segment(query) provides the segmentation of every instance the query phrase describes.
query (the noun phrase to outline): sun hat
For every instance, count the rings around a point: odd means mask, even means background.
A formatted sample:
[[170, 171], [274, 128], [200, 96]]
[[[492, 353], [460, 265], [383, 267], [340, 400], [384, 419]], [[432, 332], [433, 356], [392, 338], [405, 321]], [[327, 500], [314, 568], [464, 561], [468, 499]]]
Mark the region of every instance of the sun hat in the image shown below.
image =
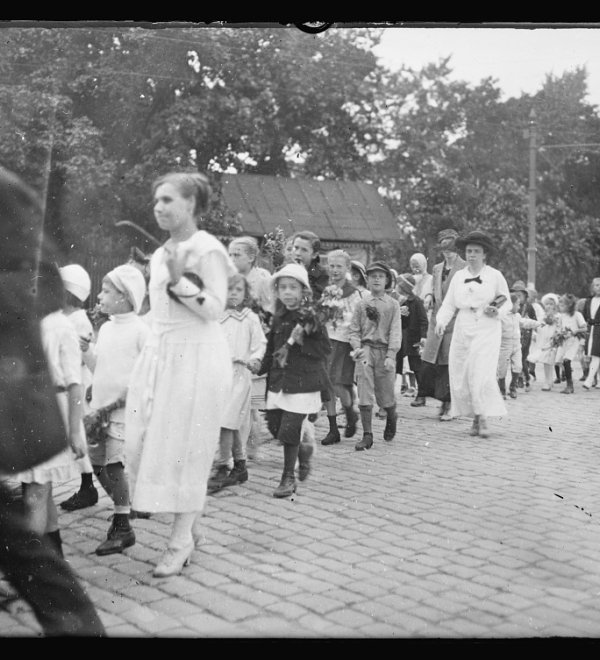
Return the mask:
[[277, 281], [283, 277], [290, 277], [295, 279], [308, 289], [310, 289], [310, 285], [308, 276], [308, 272], [304, 266], [298, 263], [289, 263], [284, 266], [273, 274], [271, 278], [271, 286], [274, 291], [277, 285]]
[[136, 313], [140, 312], [146, 293], [146, 281], [140, 270], [134, 266], [129, 264], [123, 264], [108, 272], [105, 277], [109, 279], [117, 289], [125, 294], [131, 303]]
[[69, 264], [59, 269], [61, 277], [63, 281], [65, 289], [83, 303], [89, 297], [91, 290], [91, 280], [89, 275], [83, 267], [77, 264]]
[[456, 239], [456, 248], [464, 250], [468, 244], [473, 244], [480, 245], [486, 253], [490, 253], [494, 251], [494, 246], [490, 237], [485, 233], [479, 230], [475, 230], [468, 233], [464, 236]]
[[544, 307], [548, 301], [553, 301], [557, 307], [558, 305], [559, 299], [557, 294], [552, 293], [548, 293], [541, 297], [541, 303]]

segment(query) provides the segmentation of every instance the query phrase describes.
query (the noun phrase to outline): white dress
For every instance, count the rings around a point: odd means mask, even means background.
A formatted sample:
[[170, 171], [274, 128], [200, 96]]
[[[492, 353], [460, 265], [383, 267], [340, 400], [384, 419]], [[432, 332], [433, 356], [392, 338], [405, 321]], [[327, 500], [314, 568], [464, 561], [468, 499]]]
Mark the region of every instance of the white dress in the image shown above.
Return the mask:
[[569, 329], [572, 334], [568, 336], [562, 345], [557, 349], [556, 358], [556, 363], [562, 363], [564, 359], [572, 362], [577, 358], [580, 347], [584, 342], [583, 338], [576, 337], [574, 333], [581, 332], [586, 332], [587, 325], [583, 316], [580, 311], [575, 311], [573, 315], [561, 313], [561, 325], [563, 330]]
[[553, 345], [553, 339], [555, 335], [562, 331], [561, 314], [554, 314], [554, 323], [551, 324], [547, 323], [537, 329], [535, 341], [531, 347], [527, 359], [531, 363], [538, 363], [552, 365], [556, 364], [557, 347]]
[[[41, 322], [41, 337], [52, 381], [57, 388], [65, 388], [73, 384], [81, 385], [81, 353], [78, 336], [72, 324], [62, 311], [56, 311], [43, 318]], [[81, 471], [74, 452], [68, 447], [47, 461], [17, 475], [14, 479], [26, 483], [37, 483], [60, 482], [68, 481], [81, 475]], [[56, 393], [58, 404], [65, 428], [68, 428], [68, 395], [66, 391]], [[85, 437], [85, 430], [81, 421], [80, 433]]]
[[250, 415], [252, 374], [246, 366], [235, 360], [242, 360], [246, 362], [257, 359], [262, 360], [267, 344], [267, 340], [261, 326], [259, 317], [247, 307], [239, 311], [228, 308], [220, 322], [229, 344], [233, 363], [233, 380], [232, 389], [226, 403], [222, 426], [228, 429], [239, 430]]
[[[476, 414], [487, 416], [504, 416], [507, 412], [496, 378], [501, 340], [501, 318], [511, 309], [509, 288], [501, 272], [485, 264], [479, 275], [481, 283], [464, 281], [473, 277], [467, 266], [457, 272], [450, 282], [450, 286], [437, 315], [437, 322], [446, 326], [458, 310], [449, 353], [449, 375], [451, 395], [451, 415], [456, 416], [472, 416]], [[499, 295], [504, 295], [506, 300], [495, 317], [489, 317], [483, 313], [484, 308]]]
[[164, 247], [158, 248], [151, 258], [149, 291], [151, 308], [151, 331], [131, 375], [126, 405], [125, 444], [133, 508], [154, 512], [200, 512], [204, 507], [208, 477], [218, 443], [226, 402], [231, 389], [232, 371], [230, 350], [219, 320], [225, 309], [228, 277], [237, 272], [224, 247], [215, 237], [201, 229], [189, 239], [176, 245], [178, 252], [186, 255], [184, 271], [201, 278], [203, 290], [198, 289], [192, 276], [183, 278], [170, 290], [180, 296], [176, 301], [166, 293], [169, 279]]

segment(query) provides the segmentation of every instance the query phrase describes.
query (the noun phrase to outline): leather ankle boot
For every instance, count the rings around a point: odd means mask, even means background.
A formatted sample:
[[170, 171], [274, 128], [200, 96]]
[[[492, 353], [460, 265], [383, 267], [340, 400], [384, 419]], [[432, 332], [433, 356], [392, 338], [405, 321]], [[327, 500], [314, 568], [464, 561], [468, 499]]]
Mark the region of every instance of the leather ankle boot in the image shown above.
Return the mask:
[[222, 482], [223, 487], [226, 487], [243, 483], [248, 480], [248, 473], [245, 460], [234, 460], [234, 465], [232, 469]]
[[280, 483], [273, 493], [273, 497], [279, 498], [283, 498], [291, 496], [296, 490], [296, 484], [295, 477], [293, 472], [288, 472], [284, 471], [282, 475]]

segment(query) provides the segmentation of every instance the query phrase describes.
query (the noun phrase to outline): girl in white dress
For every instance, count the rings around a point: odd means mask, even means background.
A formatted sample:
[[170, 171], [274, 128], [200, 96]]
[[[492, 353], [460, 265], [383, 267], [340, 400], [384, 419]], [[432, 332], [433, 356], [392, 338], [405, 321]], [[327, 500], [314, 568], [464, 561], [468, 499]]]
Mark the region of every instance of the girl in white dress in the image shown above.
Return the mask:
[[172, 531], [164, 555], [153, 572], [156, 577], [165, 577], [179, 573], [189, 561], [197, 534], [191, 530], [205, 503], [207, 483], [223, 420], [224, 404], [231, 390], [232, 370], [230, 350], [220, 322], [226, 303], [229, 277], [237, 271], [221, 242], [205, 230], [198, 230], [197, 221], [207, 209], [211, 191], [207, 177], [196, 172], [169, 173], [156, 180], [152, 187], [155, 217], [160, 228], [169, 232], [170, 238], [152, 256], [150, 264], [150, 282], [151, 332], [131, 374], [126, 407], [125, 440], [133, 509], [151, 512], [172, 512], [174, 516]]
[[[252, 300], [248, 280], [241, 274], [236, 274], [230, 277], [227, 307], [221, 320], [221, 324], [229, 343], [233, 366], [233, 386], [227, 402], [219, 440], [219, 457], [215, 463], [216, 470], [208, 483], [208, 493], [216, 492], [222, 488], [247, 481], [248, 475], [246, 464], [246, 448], [251, 426], [251, 400], [252, 384], [251, 375], [257, 373], [261, 365], [267, 342], [259, 317], [250, 307]], [[228, 468], [233, 457], [233, 469]]]
[[560, 392], [567, 394], [574, 393], [572, 373], [572, 364], [578, 356], [580, 350], [585, 340], [585, 335], [588, 328], [582, 313], [576, 310], [577, 298], [572, 294], [565, 294], [560, 297], [558, 308], [560, 313], [562, 330], [565, 335], [564, 340], [558, 348], [556, 356], [556, 363], [563, 366], [566, 379], [566, 387]]
[[532, 345], [527, 360], [532, 363], [542, 363], [544, 370], [544, 384], [541, 389], [543, 391], [549, 391], [552, 389], [554, 368], [556, 361], [557, 345], [554, 338], [562, 331], [561, 317], [558, 311], [558, 296], [553, 293], [547, 293], [542, 297], [541, 302], [545, 313], [542, 319], [543, 325], [537, 329], [535, 341]]
[[470, 434], [488, 438], [487, 416], [504, 416], [507, 412], [496, 378], [501, 340], [501, 319], [511, 308], [509, 288], [501, 272], [487, 265], [487, 258], [493, 249], [491, 240], [484, 232], [474, 231], [456, 240], [456, 247], [465, 249], [466, 267], [456, 273], [436, 317], [436, 335], [442, 336], [447, 325], [457, 312], [449, 356], [449, 375], [451, 395], [451, 415], [456, 417], [461, 415], [474, 417]]
[[69, 441], [69, 447], [45, 462], [19, 474], [17, 478], [23, 485], [23, 500], [27, 519], [32, 530], [41, 535], [46, 535], [62, 557], [62, 542], [59, 529], [57, 509], [52, 494], [53, 481], [63, 482], [79, 477], [81, 473], [80, 468], [76, 461], [86, 456], [86, 447], [85, 432], [82, 420], [82, 385], [81, 352], [79, 338], [74, 327], [62, 310], [58, 309], [46, 315], [41, 322], [41, 335], [51, 377], [56, 389], [56, 396]]

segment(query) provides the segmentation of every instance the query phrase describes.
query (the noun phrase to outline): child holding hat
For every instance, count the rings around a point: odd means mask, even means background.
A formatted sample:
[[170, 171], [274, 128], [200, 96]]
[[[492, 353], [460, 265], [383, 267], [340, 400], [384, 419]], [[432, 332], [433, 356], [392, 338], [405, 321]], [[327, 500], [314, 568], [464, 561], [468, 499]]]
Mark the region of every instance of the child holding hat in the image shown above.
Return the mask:
[[90, 456], [94, 472], [114, 504], [114, 514], [106, 539], [96, 549], [96, 555], [119, 553], [135, 543], [135, 535], [129, 521], [131, 511], [129, 488], [125, 468], [124, 428], [125, 424], [125, 403], [130, 375], [149, 333], [149, 326], [139, 316], [146, 293], [145, 279], [139, 269], [127, 263], [115, 268], [104, 277], [98, 299], [102, 313], [109, 314], [109, 320], [101, 326], [94, 349], [84, 351], [84, 360], [93, 372], [91, 410], [85, 421], [89, 430], [95, 428], [94, 437], [90, 438]]
[[[91, 279], [86, 270], [78, 264], [69, 264], [59, 269], [65, 290], [65, 302], [63, 311], [75, 329], [79, 338], [80, 345], [84, 346], [93, 340], [94, 333], [92, 324], [84, 308], [84, 304], [89, 297], [91, 290]], [[98, 492], [93, 483], [93, 471], [86, 447], [86, 455], [78, 461], [81, 469], [81, 482], [79, 490], [66, 500], [60, 503], [62, 510], [71, 511], [95, 505], [98, 500]], [[92, 381], [92, 373], [82, 360], [82, 373], [82, 414], [84, 418], [89, 412], [89, 407], [86, 395]]]
[[401, 314], [399, 303], [384, 291], [391, 285], [392, 276], [389, 266], [381, 261], [376, 261], [366, 269], [367, 279], [370, 295], [362, 298], [355, 309], [349, 330], [349, 341], [352, 346], [356, 367], [360, 416], [363, 428], [363, 438], [355, 444], [355, 450], [360, 451], [371, 448], [373, 444], [372, 421], [372, 411], [374, 402], [386, 411], [387, 419], [383, 438], [388, 441], [395, 437], [397, 420], [395, 396], [394, 392], [396, 372], [396, 356], [401, 346], [402, 340]]
[[266, 351], [259, 373], [267, 373], [266, 417], [269, 432], [283, 444], [284, 458], [283, 471], [280, 484], [273, 493], [274, 497], [281, 498], [291, 496], [297, 490], [294, 471], [297, 459], [299, 463], [299, 480], [305, 480], [310, 471], [310, 458], [313, 451], [312, 444], [301, 442], [302, 426], [307, 415], [313, 414], [321, 408], [321, 391], [329, 391], [329, 381], [326, 371], [326, 359], [331, 350], [331, 346], [325, 325], [317, 322], [309, 326], [304, 321], [301, 306], [312, 301], [312, 293], [306, 268], [298, 263], [291, 263], [284, 266], [271, 277], [274, 295], [282, 304], [277, 306], [271, 324]]

